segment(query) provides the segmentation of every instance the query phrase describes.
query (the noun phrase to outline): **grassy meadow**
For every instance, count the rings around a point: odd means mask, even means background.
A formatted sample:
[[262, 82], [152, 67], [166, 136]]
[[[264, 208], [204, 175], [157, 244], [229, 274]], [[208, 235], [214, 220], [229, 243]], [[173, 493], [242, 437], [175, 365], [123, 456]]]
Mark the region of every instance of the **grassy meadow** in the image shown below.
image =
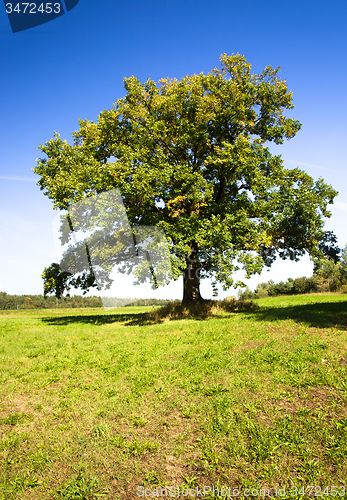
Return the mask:
[[[0, 499], [131, 499], [149, 497], [160, 487], [176, 486], [185, 491], [205, 487], [205, 498], [225, 497], [224, 487], [238, 490], [243, 498], [245, 489], [268, 489], [273, 498], [278, 487], [285, 488], [281, 498], [342, 497], [347, 489], [347, 295], [330, 294], [267, 298], [254, 301], [254, 307], [243, 303], [229, 307], [214, 307], [188, 316], [178, 306], [170, 311], [143, 307], [129, 307], [107, 311], [91, 309], [0, 311]], [[216, 489], [214, 494], [207, 489], [213, 485]]]

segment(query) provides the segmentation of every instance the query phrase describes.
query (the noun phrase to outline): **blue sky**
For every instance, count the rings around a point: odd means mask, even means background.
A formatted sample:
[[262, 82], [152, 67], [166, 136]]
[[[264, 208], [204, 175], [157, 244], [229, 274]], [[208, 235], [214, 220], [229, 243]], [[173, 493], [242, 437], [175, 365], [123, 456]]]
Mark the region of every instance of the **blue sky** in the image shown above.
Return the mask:
[[[42, 293], [41, 273], [44, 267], [57, 260], [52, 233], [52, 222], [57, 213], [53, 211], [51, 201], [43, 195], [36, 184], [38, 178], [31, 170], [41, 153], [36, 147], [51, 138], [56, 130], [65, 139], [70, 140], [72, 132], [78, 128], [78, 118], [94, 120], [103, 109], [109, 109], [116, 100], [124, 95], [123, 77], [134, 75], [142, 81], [149, 77], [155, 80], [168, 76], [180, 78], [187, 74], [206, 72], [219, 65], [220, 53], [243, 53], [256, 72], [262, 71], [266, 65], [281, 66], [281, 77], [286, 79], [293, 96], [295, 109], [287, 114], [301, 121], [302, 129], [295, 138], [280, 146], [271, 146], [272, 152], [282, 155], [288, 167], [299, 166], [315, 178], [322, 177], [339, 192], [325, 228], [336, 233], [341, 247], [347, 243], [346, 221], [347, 217], [346, 118], [347, 45], [345, 32], [347, 8], [346, 1], [277, 0], [207, 1], [202, 0], [129, 2], [80, 0], [77, 6], [68, 13], [49, 23], [29, 30], [13, 34], [4, 9], [0, 4], [0, 66], [1, 70], [0, 119], [0, 291], [11, 293]], [[252, 289], [258, 282], [312, 274], [312, 265], [305, 257], [300, 263], [277, 261], [272, 270], [250, 280]], [[124, 284], [113, 295], [155, 296], [149, 287], [129, 287]], [[161, 296], [181, 298], [181, 282], [155, 293]], [[209, 285], [204, 283], [202, 290], [206, 298], [211, 292]], [[231, 290], [219, 296], [235, 293]]]

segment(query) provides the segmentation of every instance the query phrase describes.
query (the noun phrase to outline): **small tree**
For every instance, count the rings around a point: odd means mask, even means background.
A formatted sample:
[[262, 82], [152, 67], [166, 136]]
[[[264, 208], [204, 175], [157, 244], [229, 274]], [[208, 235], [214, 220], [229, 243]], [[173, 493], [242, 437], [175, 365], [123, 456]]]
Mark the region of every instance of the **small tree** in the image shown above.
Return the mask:
[[52, 263], [48, 268], [44, 268], [42, 275], [41, 275], [44, 281], [44, 296], [46, 296], [54, 293], [56, 298], [60, 298], [64, 293], [65, 289], [68, 293], [70, 289], [68, 283], [71, 276], [71, 273], [63, 271], [57, 263]]
[[284, 116], [284, 111], [293, 108], [292, 97], [285, 80], [279, 79], [279, 70], [268, 66], [259, 74], [252, 73], [250, 63], [240, 54], [228, 56], [224, 54], [220, 57], [221, 67], [206, 74], [186, 76], [180, 80], [165, 78], [156, 83], [150, 79], [141, 84], [136, 77], [125, 78], [126, 96], [117, 101], [112, 109], [103, 111], [96, 122], [80, 120], [80, 129], [73, 134], [74, 142], [72, 146], [57, 135], [39, 148], [47, 157], [38, 160], [34, 172], [40, 176], [39, 186], [53, 202], [56, 209], [68, 209], [79, 200], [119, 187], [131, 226], [154, 226], [164, 231], [171, 253], [172, 277], [176, 279], [183, 274], [183, 302], [200, 301], [200, 279], [210, 277], [215, 290], [218, 281], [226, 288], [241, 285], [240, 281], [234, 282], [233, 272], [243, 266], [248, 277], [271, 265], [277, 256], [297, 260], [307, 251], [313, 259], [330, 251], [329, 234], [323, 230], [325, 217], [330, 217], [327, 207], [338, 193], [321, 179], [315, 182], [308, 174], [298, 169], [285, 169], [281, 157], [272, 155], [265, 144], [271, 142], [279, 144], [295, 136], [302, 124]]
[[240, 289], [238, 293], [238, 295], [239, 299], [248, 300], [255, 298], [258, 298], [256, 294], [253, 292], [247, 287], [244, 289]]
[[274, 289], [274, 295], [288, 295], [292, 293], [293, 282], [294, 280], [290, 278], [286, 281], [288, 282], [279, 281], [281, 282], [275, 284]]
[[342, 251], [340, 259], [336, 261], [332, 258], [326, 257], [318, 260], [315, 265], [314, 275], [317, 279], [320, 288], [323, 292], [326, 288], [331, 291], [336, 291], [343, 287], [343, 286], [347, 285], [347, 244]]
[[97, 287], [94, 274], [90, 271], [89, 273], [84, 273], [76, 277], [73, 276], [71, 272], [65, 271], [62, 269], [58, 263], [52, 263], [49, 267], [45, 268], [41, 276], [44, 282], [44, 298], [48, 295], [54, 294], [57, 299], [61, 298], [66, 291], [69, 297], [69, 292], [72, 287], [77, 289], [78, 288], [82, 289], [84, 294], [92, 287]]
[[317, 285], [316, 281], [314, 277], [309, 278], [305, 277], [300, 277], [302, 278], [298, 278], [293, 281], [292, 292], [294, 294], [304, 294], [317, 291]]
[[269, 290], [269, 286], [270, 288], [273, 283], [273, 282], [271, 279], [269, 282], [265, 282], [258, 284], [256, 288], [255, 293], [256, 298], [264, 298], [269, 296], [270, 295]]

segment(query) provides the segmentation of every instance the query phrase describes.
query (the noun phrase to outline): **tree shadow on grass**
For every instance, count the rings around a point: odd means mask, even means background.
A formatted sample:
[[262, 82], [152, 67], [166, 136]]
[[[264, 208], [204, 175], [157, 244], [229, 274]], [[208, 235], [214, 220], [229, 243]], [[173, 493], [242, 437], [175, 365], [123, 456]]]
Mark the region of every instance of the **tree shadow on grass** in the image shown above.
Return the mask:
[[115, 323], [138, 324], [147, 324], [146, 319], [148, 313], [133, 313], [125, 314], [127, 313], [117, 314], [102, 314], [97, 313], [93, 314], [60, 316], [55, 316], [44, 318], [42, 318], [42, 322], [46, 323], [50, 325], [60, 325], [60, 326], [79, 323], [81, 324], [98, 325], [110, 324]]
[[246, 313], [249, 319], [257, 321], [273, 321], [290, 319], [300, 323], [304, 323], [311, 327], [324, 328], [333, 327], [347, 329], [347, 302], [323, 302], [283, 307], [259, 307], [254, 302], [240, 301], [205, 301], [190, 307], [174, 304], [154, 309], [148, 312], [108, 314], [80, 314], [64, 316], [52, 316], [41, 320], [50, 325], [66, 325], [79, 323], [93, 325], [100, 325], [116, 323], [122, 323], [128, 326], [141, 326], [159, 324], [169, 320], [191, 319], [201, 321], [213, 317], [226, 318], [229, 312], [241, 312]]
[[300, 323], [305, 323], [309, 326], [319, 328], [328, 328], [333, 327], [338, 328], [347, 329], [347, 302], [322, 302], [284, 307], [262, 307], [251, 312], [250, 315], [254, 320], [265, 321], [273, 321], [290, 319]]
[[56, 316], [41, 319], [42, 321], [51, 325], [65, 325], [78, 323], [93, 324], [99, 325], [115, 323], [122, 323], [128, 326], [142, 326], [154, 324], [159, 324], [169, 320], [191, 319], [202, 321], [210, 317], [223, 317], [223, 314], [228, 312], [238, 312], [251, 310], [256, 308], [257, 306], [251, 302], [243, 301], [210, 301], [206, 300], [199, 303], [191, 305], [172, 304], [154, 309], [148, 312], [135, 313], [103, 314]]

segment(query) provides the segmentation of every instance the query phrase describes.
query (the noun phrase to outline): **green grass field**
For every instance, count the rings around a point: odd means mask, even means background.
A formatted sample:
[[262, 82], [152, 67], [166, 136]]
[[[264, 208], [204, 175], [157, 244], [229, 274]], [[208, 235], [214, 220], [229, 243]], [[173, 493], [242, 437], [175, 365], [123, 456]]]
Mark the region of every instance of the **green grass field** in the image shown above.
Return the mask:
[[[347, 480], [347, 295], [308, 295], [260, 299], [255, 308], [238, 312], [217, 311], [213, 314], [166, 320], [149, 308], [123, 308], [106, 312], [98, 310], [62, 310], [0, 311], [0, 499], [123, 499], [148, 498], [162, 487], [176, 486], [170, 496], [178, 496], [178, 487], [190, 489], [190, 497], [205, 486], [205, 498], [225, 497], [223, 487], [240, 490], [239, 498], [244, 496], [244, 489], [269, 489], [270, 496], [275, 497], [276, 488], [287, 488], [280, 498], [342, 497]], [[208, 492], [213, 485], [216, 492]]]

